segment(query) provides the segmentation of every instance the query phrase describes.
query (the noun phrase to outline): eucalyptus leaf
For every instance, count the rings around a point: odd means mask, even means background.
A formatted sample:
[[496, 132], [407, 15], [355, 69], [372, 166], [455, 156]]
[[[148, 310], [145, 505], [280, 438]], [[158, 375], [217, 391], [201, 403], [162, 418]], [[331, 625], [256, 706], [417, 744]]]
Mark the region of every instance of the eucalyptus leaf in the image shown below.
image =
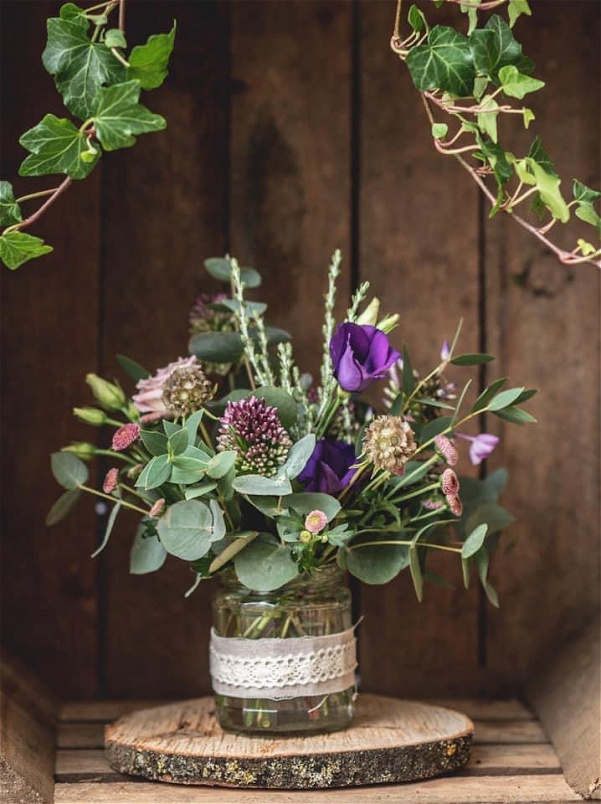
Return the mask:
[[123, 355], [119, 354], [116, 356], [119, 364], [129, 377], [136, 382], [146, 379], [150, 376], [150, 372], [131, 359]]
[[72, 488], [62, 494], [51, 508], [46, 518], [45, 523], [47, 527], [51, 527], [55, 525], [68, 515], [82, 494], [81, 489], [77, 488]]
[[418, 601], [421, 602], [423, 598], [423, 574], [416, 546], [414, 544], [409, 550], [409, 565], [415, 591]]
[[[227, 283], [231, 283], [232, 272], [231, 261], [228, 257], [222, 258], [210, 258], [205, 260], [204, 264], [207, 271], [213, 278]], [[255, 269], [247, 267], [240, 266], [240, 274], [241, 280], [246, 287], [250, 289], [261, 286], [261, 276]]]
[[172, 472], [172, 468], [167, 455], [160, 455], [152, 458], [150, 462], [145, 466], [137, 480], [135, 486], [146, 490], [150, 490], [158, 487], [168, 480]]
[[167, 557], [167, 552], [159, 540], [158, 536], [155, 529], [151, 529], [151, 535], [149, 535], [148, 520], [143, 520], [138, 527], [134, 539], [130, 553], [130, 559], [129, 570], [131, 574], [141, 575], [150, 573], [156, 571], [162, 567]]
[[122, 504], [119, 499], [113, 507], [109, 516], [102, 541], [98, 548], [90, 555], [93, 558], [97, 557], [104, 549], [108, 543], [114, 525]]
[[235, 558], [234, 563], [236, 574], [240, 582], [246, 587], [255, 591], [264, 592], [272, 591], [280, 588], [297, 577], [299, 570], [298, 566], [294, 561], [289, 547], [267, 539], [263, 539], [259, 537], [242, 550]]
[[[350, 573], [364, 583], [371, 585], [377, 585], [387, 583], [394, 578], [409, 565], [409, 549], [407, 545], [394, 546], [389, 544], [363, 546], [354, 544], [345, 550], [346, 556], [346, 565]], [[395, 541], [393, 535], [385, 541]], [[376, 538], [370, 538], [370, 542], [379, 540]]]
[[157, 527], [160, 539], [167, 552], [183, 560], [192, 561], [199, 559], [209, 551], [212, 539], [211, 529], [213, 524], [213, 519], [210, 508], [198, 500], [186, 500], [171, 505], [163, 516], [159, 519]]
[[282, 499], [282, 505], [286, 508], [290, 508], [302, 515], [305, 516], [315, 510], [320, 510], [325, 514], [329, 522], [333, 520], [341, 510], [341, 504], [337, 499], [327, 494], [316, 492], [301, 493], [289, 494]]
[[488, 528], [488, 533], [491, 534], [499, 532], [510, 526], [515, 520], [511, 514], [495, 502], [486, 502], [481, 505], [471, 514], [466, 523], [466, 531], [471, 534], [480, 525], [486, 524]]
[[218, 485], [216, 481], [203, 481], [191, 487], [190, 487], [185, 490], [185, 495], [186, 499], [194, 499], [198, 497], [204, 496], [214, 490]]
[[140, 438], [143, 444], [148, 451], [153, 456], [165, 455], [167, 452], [167, 446], [168, 440], [166, 434], [156, 431], [150, 431], [140, 430]]
[[168, 438], [168, 450], [171, 457], [181, 455], [187, 449], [189, 442], [189, 433], [186, 427], [179, 429]]
[[229, 450], [231, 451], [224, 451], [217, 454], [209, 460], [206, 471], [210, 478], [219, 479], [226, 475], [234, 465], [237, 457], [237, 452]]
[[488, 524], [480, 524], [472, 531], [470, 533], [463, 545], [461, 551], [462, 558], [467, 559], [474, 555], [482, 546], [487, 535], [488, 529]]
[[243, 352], [243, 347], [240, 335], [236, 332], [204, 332], [193, 335], [189, 342], [189, 351], [202, 362], [221, 363], [236, 363], [241, 359]]
[[502, 386], [506, 382], [506, 378], [499, 378], [489, 385], [478, 397], [472, 407], [471, 412], [476, 412], [484, 409]]
[[274, 496], [280, 496], [292, 494], [292, 487], [288, 479], [267, 478], [260, 475], [245, 475], [236, 478], [233, 482], [233, 488], [240, 493], [245, 495]]
[[313, 433], [309, 433], [294, 444], [289, 451], [285, 463], [281, 468], [284, 476], [290, 479], [296, 478], [304, 469], [315, 448], [316, 438]]
[[209, 505], [212, 516], [212, 523], [211, 542], [215, 542], [224, 538], [226, 534], [226, 526], [223, 512], [216, 500], [211, 500]]
[[53, 475], [59, 484], [68, 490], [75, 489], [87, 482], [89, 476], [89, 472], [85, 463], [71, 453], [63, 452], [52, 453], [51, 460], [51, 467]]

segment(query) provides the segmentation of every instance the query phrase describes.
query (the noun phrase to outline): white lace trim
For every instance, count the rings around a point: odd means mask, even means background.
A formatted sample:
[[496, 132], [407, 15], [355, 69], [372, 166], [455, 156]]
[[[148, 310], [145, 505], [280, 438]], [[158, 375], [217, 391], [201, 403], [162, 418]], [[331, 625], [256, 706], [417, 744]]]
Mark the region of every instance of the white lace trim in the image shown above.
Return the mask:
[[284, 639], [262, 639], [224, 638], [211, 631], [210, 669], [214, 690], [219, 694], [235, 695], [239, 697], [250, 697], [257, 691], [265, 697], [287, 697], [325, 693], [346, 689], [354, 684], [354, 670], [356, 666], [356, 642], [352, 628], [345, 632], [319, 637], [307, 637]]

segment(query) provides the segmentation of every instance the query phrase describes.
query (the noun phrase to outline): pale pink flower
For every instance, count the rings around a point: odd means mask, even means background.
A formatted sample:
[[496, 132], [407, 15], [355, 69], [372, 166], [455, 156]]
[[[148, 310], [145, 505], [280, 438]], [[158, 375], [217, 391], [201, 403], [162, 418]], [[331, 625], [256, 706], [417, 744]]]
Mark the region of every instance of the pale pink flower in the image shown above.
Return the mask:
[[112, 468], [108, 470], [103, 483], [103, 490], [105, 494], [110, 494], [117, 489], [118, 485], [119, 470], [116, 468]]
[[452, 441], [447, 437], [443, 435], [440, 435], [435, 438], [435, 446], [449, 466], [455, 466], [459, 459], [458, 453]]
[[441, 488], [445, 496], [454, 496], [458, 493], [460, 486], [459, 480], [455, 472], [451, 469], [447, 467], [442, 474], [441, 479]]
[[128, 423], [119, 428], [113, 435], [112, 444], [112, 449], [116, 451], [122, 451], [126, 449], [139, 438], [140, 430], [140, 426], [134, 423]]
[[155, 517], [159, 517], [163, 511], [165, 506], [165, 499], [161, 498], [155, 502], [150, 510], [150, 516]]
[[489, 457], [496, 447], [500, 440], [497, 436], [487, 433], [482, 433], [476, 436], [471, 436], [456, 432], [456, 436], [464, 440], [470, 441], [469, 454], [470, 460], [473, 465], [478, 465]]
[[305, 527], [311, 534], [319, 534], [326, 526], [328, 521], [325, 513], [320, 510], [314, 510], [308, 514], [305, 520]]
[[163, 386], [175, 369], [181, 368], [186, 369], [197, 365], [198, 361], [194, 355], [186, 358], [181, 358], [158, 370], [153, 376], [138, 381], [136, 385], [138, 392], [131, 398], [138, 412], [149, 415], [143, 417], [143, 421], [152, 421], [170, 414], [163, 401]]
[[462, 513], [463, 509], [462, 503], [460, 497], [457, 495], [447, 495], [446, 498], [449, 508], [455, 516], [460, 517]]

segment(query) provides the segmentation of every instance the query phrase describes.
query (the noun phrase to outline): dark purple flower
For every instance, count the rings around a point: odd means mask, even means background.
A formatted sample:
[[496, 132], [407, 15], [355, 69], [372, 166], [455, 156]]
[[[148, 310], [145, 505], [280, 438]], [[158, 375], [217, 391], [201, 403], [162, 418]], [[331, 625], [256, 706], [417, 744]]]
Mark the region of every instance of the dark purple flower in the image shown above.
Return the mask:
[[352, 467], [356, 460], [354, 448], [347, 443], [327, 438], [323, 438], [317, 442], [316, 446], [304, 469], [298, 477], [298, 481], [305, 484], [305, 492], [320, 492], [330, 494], [337, 494], [348, 486], [355, 472]]
[[469, 454], [470, 460], [473, 465], [478, 465], [489, 457], [499, 442], [500, 438], [492, 434], [482, 433], [475, 437], [460, 433], [456, 433], [457, 437], [471, 442], [469, 449]]
[[330, 353], [333, 363], [335, 376], [341, 388], [349, 392], [362, 392], [374, 381], [385, 376], [386, 372], [401, 355], [391, 347], [388, 336], [376, 327], [345, 322], [338, 326], [330, 343]]

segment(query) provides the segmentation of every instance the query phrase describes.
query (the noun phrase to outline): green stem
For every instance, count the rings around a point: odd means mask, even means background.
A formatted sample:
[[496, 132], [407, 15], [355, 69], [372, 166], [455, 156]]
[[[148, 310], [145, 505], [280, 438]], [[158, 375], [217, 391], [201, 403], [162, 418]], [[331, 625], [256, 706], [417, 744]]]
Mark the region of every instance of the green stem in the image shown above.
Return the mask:
[[50, 189], [28, 194], [17, 198], [15, 203], [19, 204], [26, 201], [31, 200], [49, 195], [51, 195], [56, 192], [58, 188], [56, 187]]
[[420, 389], [426, 385], [426, 383], [434, 377], [442, 373], [447, 365], [449, 361], [443, 361], [432, 371], [424, 378], [420, 380], [412, 392], [403, 403], [402, 412], [406, 412], [410, 404], [415, 398]]
[[[408, 540], [383, 540], [381, 541], [367, 542], [349, 547], [346, 549], [352, 550], [370, 546], [412, 546], [414, 543]], [[444, 545], [424, 542], [416, 542], [414, 546], [419, 547], [429, 548], [461, 553], [462, 548], [456, 548]]]
[[95, 451], [95, 455], [99, 455], [108, 456], [112, 458], [117, 458], [126, 462], [133, 466], [137, 463], [125, 454], [117, 452], [111, 450], [97, 449]]
[[[119, 501], [118, 499], [102, 492], [97, 491], [97, 490], [82, 484], [78, 484], [78, 486], [81, 490], [86, 491], [94, 495], [108, 500], [114, 503]], [[146, 516], [148, 515], [149, 511], [143, 509], [124, 500], [121, 500], [122, 505], [138, 512]]]
[[405, 495], [398, 497], [392, 497], [391, 499], [396, 503], [400, 503], [418, 496], [421, 496], [429, 491], [434, 490], [440, 488], [440, 482], [436, 482], [427, 486]]

